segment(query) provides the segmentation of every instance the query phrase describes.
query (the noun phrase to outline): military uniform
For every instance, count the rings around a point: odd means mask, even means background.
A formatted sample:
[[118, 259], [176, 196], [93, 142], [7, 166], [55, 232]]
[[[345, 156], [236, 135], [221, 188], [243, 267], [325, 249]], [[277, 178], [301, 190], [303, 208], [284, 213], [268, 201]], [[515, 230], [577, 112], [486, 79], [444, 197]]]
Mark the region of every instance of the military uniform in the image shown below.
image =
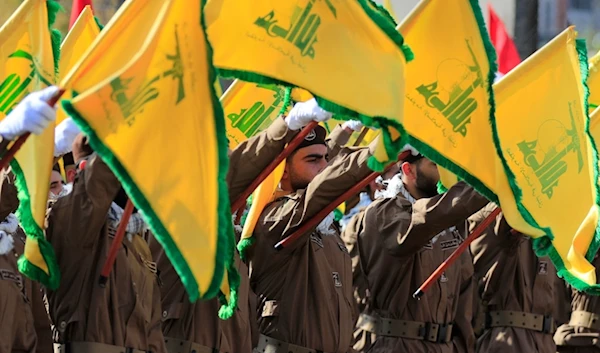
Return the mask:
[[[553, 339], [555, 328], [553, 315], [554, 309], [554, 290], [556, 271], [548, 257], [538, 258], [533, 251], [530, 238], [519, 233], [512, 232], [502, 213], [470, 247], [473, 259], [474, 267], [485, 315], [485, 329], [477, 344], [477, 352], [522, 352], [555, 353], [556, 349]], [[469, 219], [471, 231], [498, 207], [497, 206], [491, 203]]]
[[[561, 353], [600, 353], [600, 296], [590, 295], [576, 290], [569, 287], [571, 294], [570, 307], [571, 311], [569, 321], [559, 327], [554, 336], [554, 339], [557, 346], [557, 351]], [[592, 263], [596, 269], [596, 277], [600, 276], [600, 257], [597, 255]], [[560, 304], [561, 306], [568, 305], [568, 302]]]
[[414, 200], [405, 188], [395, 197], [380, 199], [369, 205], [353, 231], [358, 233], [357, 243], [360, 256], [360, 269], [366, 276], [369, 294], [367, 314], [363, 313], [356, 325], [374, 340], [367, 352], [440, 352], [471, 352], [474, 348], [474, 336], [471, 324], [473, 301], [473, 269], [469, 254], [465, 252], [418, 301], [411, 295], [459, 245], [463, 241], [466, 219], [486, 204], [487, 200], [461, 181], [444, 194], [427, 199]]
[[7, 220], [8, 216], [16, 229], [8, 235], [12, 237], [13, 246], [0, 257], [0, 353], [18, 352], [23, 353], [28, 352], [49, 353], [53, 352], [53, 347], [50, 323], [43, 299], [43, 293], [39, 284], [28, 279], [19, 273], [16, 260], [24, 253], [25, 235], [19, 226], [17, 219], [11, 213], [17, 209], [18, 205], [17, 193], [12, 178], [1, 172], [3, 182], [0, 203], [0, 219]]
[[[251, 304], [252, 294], [249, 287], [248, 268], [240, 259], [236, 251], [235, 256], [236, 265], [241, 277], [240, 287], [238, 293], [238, 309], [232, 318], [222, 321], [218, 316], [220, 305], [217, 299], [190, 303], [186, 292], [177, 274], [159, 244], [153, 240], [151, 246], [161, 274], [163, 311], [163, 330], [170, 353], [188, 353], [194, 350], [198, 353], [218, 351], [224, 353], [249, 353], [259, 337], [255, 334], [252, 340], [252, 328], [255, 324], [255, 312]], [[267, 130], [241, 143], [230, 153], [230, 166], [227, 178], [229, 189], [230, 201], [234, 201], [273, 159], [282, 151], [285, 146], [297, 133], [288, 129], [283, 118], [277, 118]], [[174, 350], [182, 344], [190, 349]]]
[[261, 335], [256, 351], [277, 353], [290, 351], [305, 353], [321, 352], [330, 353], [351, 352], [353, 325], [356, 314], [353, 307], [351, 262], [348, 252], [339, 235], [339, 230], [333, 225], [308, 232], [287, 247], [279, 251], [274, 249], [275, 244], [291, 234], [325, 207], [333, 200], [356, 184], [371, 172], [365, 164], [371, 153], [371, 149], [342, 148], [325, 169], [311, 181], [307, 188], [287, 195], [280, 196], [265, 208], [254, 231], [256, 239], [251, 260], [251, 285], [258, 298], [258, 322]]
[[140, 353], [144, 351], [159, 353], [166, 352], [161, 326], [160, 292], [156, 272], [147, 244], [140, 236], [126, 237], [117, 253], [114, 265], [104, 289], [99, 284], [100, 273], [113, 241], [114, 230], [108, 228], [108, 216], [111, 206], [121, 187], [115, 176], [96, 154], [89, 158], [85, 169], [77, 174], [71, 194], [57, 200], [48, 214], [46, 236], [55, 250], [61, 275], [61, 284], [56, 291], [48, 291], [50, 313], [62, 352], [96, 352], [115, 353], [119, 352]]

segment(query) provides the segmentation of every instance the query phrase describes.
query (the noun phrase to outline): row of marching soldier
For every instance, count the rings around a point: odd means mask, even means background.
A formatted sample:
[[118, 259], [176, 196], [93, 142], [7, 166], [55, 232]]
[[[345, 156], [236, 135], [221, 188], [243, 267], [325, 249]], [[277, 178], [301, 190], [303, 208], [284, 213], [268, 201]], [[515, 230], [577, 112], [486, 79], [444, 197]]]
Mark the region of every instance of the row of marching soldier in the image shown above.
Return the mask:
[[[600, 352], [600, 308], [597, 298], [571, 289], [558, 276], [550, 260], [534, 256], [530, 238], [512, 230], [501, 215], [419, 300], [411, 295], [429, 276], [496, 207], [462, 181], [439, 195], [437, 166], [408, 145], [410, 153], [348, 203], [345, 217], [338, 223], [331, 214], [280, 252], [273, 247], [371, 172], [366, 163], [375, 147], [345, 147], [351, 133], [362, 129], [360, 122], [348, 121], [327, 136], [325, 129], [317, 125], [288, 158], [277, 194], [264, 210], [254, 231], [255, 241], [243, 262], [236, 253], [236, 263], [241, 276], [238, 307], [231, 320], [218, 319], [219, 299], [191, 303], [174, 268], [138, 213], [134, 214], [127, 225], [126, 235], [105, 286], [97, 282], [128, 198], [114, 174], [93, 150], [71, 119], [67, 119], [56, 127], [55, 157], [72, 152], [77, 172], [72, 184], [67, 185], [54, 173], [48, 210], [46, 236], [55, 251], [62, 276], [60, 287], [52, 292], [20, 275], [16, 261], [23, 252], [25, 238], [14, 213], [18, 206], [13, 173], [5, 169], [0, 200], [0, 257], [0, 352], [131, 353], [221, 353], [472, 352]], [[304, 126], [332, 118], [312, 100], [296, 104], [288, 115], [276, 119], [269, 128], [230, 151], [231, 166], [227, 178], [230, 198], [234, 201]], [[56, 112], [45, 103], [57, 91], [56, 86], [29, 94], [0, 124], [2, 147], [26, 132], [37, 134], [54, 121]]]

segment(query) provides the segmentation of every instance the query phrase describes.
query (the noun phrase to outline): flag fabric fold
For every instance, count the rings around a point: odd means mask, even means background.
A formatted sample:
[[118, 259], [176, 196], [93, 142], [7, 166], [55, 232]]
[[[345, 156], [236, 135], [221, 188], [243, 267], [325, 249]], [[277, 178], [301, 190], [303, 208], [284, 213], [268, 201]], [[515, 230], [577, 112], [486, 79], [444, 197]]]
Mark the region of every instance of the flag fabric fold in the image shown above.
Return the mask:
[[[527, 224], [543, 234], [533, 238], [533, 246], [538, 256], [548, 255], [556, 266], [558, 274], [579, 290], [600, 295], [600, 287], [596, 283], [595, 270], [591, 263], [600, 245], [600, 235], [598, 231], [598, 160], [596, 146], [590, 131], [590, 122], [587, 111], [588, 90], [586, 84], [588, 69], [585, 41], [576, 39], [575, 29], [569, 28], [509, 73], [494, 86], [497, 105], [496, 116], [492, 123], [495, 144], [516, 202], [518, 211]], [[507, 216], [507, 222], [516, 229], [511, 218]]]
[[[0, 29], [0, 105], [0, 119], [4, 118], [28, 93], [39, 90], [55, 83], [59, 53], [60, 33], [51, 29], [60, 6], [55, 1], [35, 0], [25, 0]], [[54, 252], [50, 244], [46, 240], [43, 233], [49, 188], [49, 180], [53, 163], [54, 126], [52, 125], [40, 135], [31, 135], [10, 164], [12, 171], [16, 177], [16, 185], [20, 203], [17, 215], [27, 238], [24, 255], [18, 261], [20, 271], [29, 277], [42, 283], [50, 289], [56, 288], [60, 280], [60, 276]]]
[[408, 136], [408, 142], [424, 155], [442, 167], [441, 175], [447, 170], [465, 181], [490, 200], [497, 201], [495, 190], [496, 177], [495, 168], [481, 168], [481, 164], [488, 164], [495, 154], [489, 120], [494, 116], [494, 98], [492, 87], [496, 71], [496, 56], [484, 25], [483, 16], [477, 0], [463, 0], [452, 2], [437, 0], [422, 1], [398, 27], [416, 55], [406, 71], [404, 115], [403, 125]]
[[229, 306], [235, 306], [239, 279], [233, 259], [235, 248], [228, 192], [225, 180], [228, 168], [226, 129], [222, 109], [214, 90], [216, 76], [212, 64], [212, 48], [206, 39], [202, 1], [152, 0], [137, 0], [124, 3], [95, 41], [93, 46], [65, 77], [60, 86], [79, 92], [72, 100], [63, 102], [66, 111], [79, 125], [100, 157], [109, 165], [165, 250], [188, 293], [191, 301], [201, 298], [208, 299], [218, 294], [225, 273], [231, 290]]
[[[83, 8], [65, 37], [61, 45], [61, 59], [59, 63], [59, 83], [91, 46], [94, 41], [100, 32], [101, 28], [94, 17], [91, 7], [88, 5]], [[58, 124], [68, 116], [62, 107], [58, 106], [56, 124]], [[71, 89], [63, 94], [62, 98], [71, 100], [74, 96], [74, 92]]]
[[[304, 0], [296, 2], [269, 0], [242, 2], [231, 0], [209, 0], [205, 9], [209, 37], [214, 49], [214, 62], [221, 75], [259, 83], [271, 83], [303, 88], [312, 93], [321, 107], [335, 114], [341, 119], [360, 119], [365, 125], [380, 127], [387, 136], [384, 146], [390, 156], [398, 153], [404, 144], [402, 130], [403, 102], [400, 98], [403, 94], [405, 63], [413, 57], [401, 36], [396, 30], [390, 18], [368, 0], [337, 2], [326, 0]], [[371, 159], [370, 164], [372, 168], [381, 169], [385, 166]]]

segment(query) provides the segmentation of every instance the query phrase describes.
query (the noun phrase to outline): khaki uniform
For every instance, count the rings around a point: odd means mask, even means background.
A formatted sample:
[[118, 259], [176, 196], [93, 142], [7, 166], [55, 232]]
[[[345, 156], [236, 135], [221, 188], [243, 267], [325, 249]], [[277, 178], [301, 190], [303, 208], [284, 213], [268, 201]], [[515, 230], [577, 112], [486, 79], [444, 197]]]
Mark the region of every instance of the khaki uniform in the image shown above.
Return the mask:
[[[162, 279], [163, 332], [169, 346], [169, 342], [189, 341], [205, 348], [195, 347], [197, 349], [214, 349], [223, 353], [250, 353], [258, 340], [257, 331], [252, 338], [252, 328], [255, 324], [255, 306], [251, 305], [252, 294], [249, 287], [248, 268], [240, 259], [235, 251], [235, 260], [241, 279], [238, 295], [238, 310], [230, 320], [222, 321], [218, 316], [220, 305], [218, 299], [190, 303], [187, 293], [169, 260], [157, 241], [151, 239], [151, 246]], [[290, 131], [282, 118], [279, 118], [265, 131], [237, 146], [230, 156], [230, 166], [227, 179], [231, 201], [235, 200], [272, 160], [278, 155], [297, 132]]]
[[[364, 208], [351, 218], [341, 236], [348, 251], [351, 258], [352, 268], [353, 288], [355, 312], [369, 314], [368, 308], [369, 296], [368, 281], [360, 265], [360, 256], [359, 249], [357, 244], [359, 235], [363, 229], [365, 210]], [[367, 352], [375, 339], [375, 335], [357, 327], [354, 330], [354, 339], [353, 348], [358, 352]]]
[[355, 229], [358, 234], [358, 245], [361, 269], [368, 281], [369, 299], [369, 316], [362, 315], [357, 325], [373, 338], [374, 342], [367, 352], [441, 352], [470, 352], [474, 350], [474, 336], [471, 324], [473, 304], [473, 269], [469, 253], [464, 253], [419, 300], [413, 298], [412, 294], [459, 245], [463, 241], [465, 220], [486, 204], [487, 200], [461, 181], [444, 194], [428, 199], [416, 200], [413, 205], [402, 193], [395, 197], [377, 200], [367, 207], [363, 218]]
[[[555, 329], [553, 316], [554, 308], [554, 290], [556, 271], [548, 257], [538, 258], [533, 251], [530, 238], [519, 233], [514, 234], [502, 215], [499, 215], [494, 223], [477, 239], [470, 246], [477, 281], [486, 318], [485, 331], [478, 341], [477, 351], [482, 353], [529, 352], [552, 353], [557, 351], [552, 337]], [[469, 219], [471, 231], [498, 207], [491, 203]]]
[[257, 351], [261, 352], [267, 347], [267, 352], [306, 352], [343, 353], [351, 351], [353, 327], [355, 315], [353, 308], [351, 259], [339, 235], [339, 230], [333, 225], [322, 231], [315, 230], [304, 234], [292, 244], [279, 251], [274, 249], [275, 244], [291, 234], [301, 225], [310, 219], [337, 197], [359, 182], [371, 172], [365, 164], [371, 153], [369, 149], [343, 148], [322, 172], [303, 190], [278, 198], [264, 209], [255, 230], [256, 241], [251, 259], [251, 285], [258, 298], [258, 321], [261, 337]]
[[[50, 327], [50, 323], [43, 300], [43, 293], [39, 284], [28, 279], [19, 273], [17, 265], [18, 258], [24, 253], [25, 235], [21, 229], [17, 227], [17, 232], [13, 235], [13, 249], [5, 255], [0, 255], [0, 353], [8, 353], [12, 352], [21, 353], [29, 352], [48, 353], [53, 352], [52, 337]], [[1, 173], [3, 182], [0, 205], [0, 219], [4, 219], [18, 208], [17, 193], [11, 178]]]
[[[554, 336], [558, 352], [579, 353], [600, 353], [600, 296], [591, 295], [571, 289], [571, 299], [570, 304], [571, 308], [570, 321], [560, 326]], [[596, 269], [596, 277], [600, 276], [600, 257], [597, 255], [592, 263]], [[566, 304], [564, 302], [561, 306]]]
[[93, 351], [112, 352], [122, 351], [122, 347], [132, 348], [134, 353], [138, 350], [162, 353], [166, 351], [161, 326], [160, 290], [148, 246], [140, 236], [133, 236], [131, 243], [125, 236], [105, 288], [100, 287], [99, 280], [101, 269], [107, 257], [113, 238], [109, 235], [107, 223], [109, 209], [120, 188], [120, 184], [110, 170], [96, 155], [92, 155], [84, 170], [78, 173], [70, 194], [56, 201], [49, 213], [46, 235], [55, 250], [61, 275], [61, 286], [55, 291], [48, 291], [50, 314], [64, 351], [79, 352]]

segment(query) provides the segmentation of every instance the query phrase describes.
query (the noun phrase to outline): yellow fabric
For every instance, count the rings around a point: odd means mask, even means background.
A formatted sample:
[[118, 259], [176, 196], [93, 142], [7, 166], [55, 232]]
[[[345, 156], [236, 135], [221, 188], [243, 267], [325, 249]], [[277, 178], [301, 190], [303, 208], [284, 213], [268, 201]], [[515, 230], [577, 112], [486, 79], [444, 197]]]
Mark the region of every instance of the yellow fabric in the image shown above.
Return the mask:
[[590, 95], [588, 101], [590, 114], [596, 107], [600, 106], [600, 52], [599, 52], [589, 60], [589, 74], [587, 82], [590, 91]]
[[[0, 29], [0, 101], [0, 119], [4, 118], [28, 93], [41, 89], [55, 83], [55, 71], [50, 32], [48, 28], [48, 12], [45, 0], [25, 0]], [[37, 268], [38, 276], [30, 272], [26, 274], [47, 284], [56, 283], [57, 279], [50, 279], [49, 261], [55, 261], [53, 252], [49, 249], [44, 255], [34, 238], [43, 238], [43, 232], [53, 158], [54, 126], [50, 125], [41, 135], [31, 135], [27, 141], [19, 151], [11, 164], [17, 176], [24, 183], [19, 183], [21, 205], [19, 211], [20, 221], [29, 238], [25, 250], [25, 257], [29, 263]], [[19, 171], [15, 169], [14, 161], [18, 163]]]
[[[61, 45], [61, 55], [59, 65], [59, 82], [63, 78], [91, 46], [91, 45], [101, 31], [94, 18], [91, 8], [88, 4], [84, 8], [66, 36]], [[68, 116], [59, 105], [57, 112], [57, 119], [56, 123], [58, 124]], [[73, 96], [73, 92], [69, 90], [63, 94], [62, 99], [71, 99]]]
[[229, 148], [234, 149], [238, 144], [260, 132], [267, 128], [277, 117], [284, 104], [284, 89], [279, 86], [267, 84], [258, 84], [235, 80], [225, 93], [221, 98], [221, 102], [224, 111], [227, 131], [227, 136], [229, 140]]
[[444, 188], [448, 189], [451, 187], [459, 181], [456, 175], [453, 173], [442, 167], [438, 166], [438, 170], [440, 177], [440, 181]]
[[391, 0], [384, 0], [384, 7], [388, 12], [394, 19], [397, 19], [397, 17], [395, 16], [391, 2]]
[[397, 98], [403, 96], [405, 56], [399, 45], [380, 28], [381, 22], [390, 27], [390, 23], [365, 0], [350, 1], [312, 0], [289, 1], [267, 0], [247, 1], [225, 0], [209, 0], [205, 9], [209, 38], [213, 46], [215, 67], [249, 81], [276, 80], [309, 90], [312, 94], [335, 104], [327, 103], [321, 107], [331, 111], [341, 106], [361, 114], [365, 122], [373, 123], [368, 117], [385, 117], [398, 124], [402, 123], [403, 101]]
[[273, 196], [278, 187], [284, 172], [285, 166], [285, 159], [277, 167], [259, 186], [254, 192], [252, 198], [252, 203], [243, 228], [241, 239], [247, 239], [251, 237], [259, 218], [267, 204], [273, 200]]
[[595, 270], [585, 257], [594, 237], [598, 219], [596, 175], [599, 167], [595, 164], [593, 146], [586, 133], [587, 114], [584, 103], [585, 91], [583, 86], [575, 32], [573, 28], [569, 28], [511, 72], [494, 86], [496, 101], [496, 123], [500, 149], [514, 178], [516, 199], [522, 206], [521, 213], [530, 225], [554, 237], [552, 244], [555, 251], [542, 244], [536, 244], [547, 251], [561, 274], [579, 289], [596, 284]]
[[91, 138], [92, 145], [118, 176], [135, 205], [139, 208], [179, 274], [193, 302], [198, 297], [208, 298], [216, 294], [221, 284], [225, 267], [233, 266], [234, 241], [225, 180], [226, 143], [224, 122], [220, 105], [214, 94], [214, 76], [210, 75], [211, 65], [202, 24], [201, 1], [157, 0], [126, 1], [98, 37], [93, 46], [66, 76], [60, 85], [80, 93], [65, 108]]

